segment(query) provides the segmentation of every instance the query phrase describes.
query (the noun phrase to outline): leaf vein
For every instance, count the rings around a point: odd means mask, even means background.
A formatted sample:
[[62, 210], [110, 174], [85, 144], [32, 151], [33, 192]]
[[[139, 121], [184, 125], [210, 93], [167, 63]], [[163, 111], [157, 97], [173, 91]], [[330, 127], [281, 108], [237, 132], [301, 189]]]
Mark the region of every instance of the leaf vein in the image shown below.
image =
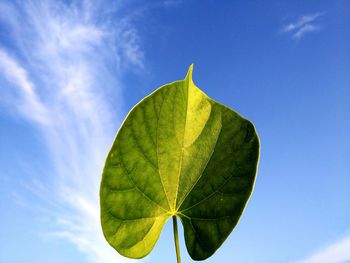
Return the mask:
[[[164, 192], [168, 202], [169, 210], [170, 208], [170, 204], [168, 195], [166, 189], [165, 190], [163, 179], [160, 173], [159, 164], [158, 147], [158, 140], [159, 126], [159, 122], [163, 106], [166, 96], [165, 94], [165, 96], [161, 98], [163, 99], [162, 102], [159, 112], [159, 116], [157, 122], [156, 139], [156, 154], [158, 165], [158, 172], [161, 182]], [[168, 87], [168, 90], [166, 90], [166, 94], [168, 94], [170, 89]], [[162, 94], [161, 92], [160, 94]]]
[[135, 186], [138, 191], [147, 199], [156, 205], [163, 210], [167, 212], [168, 211], [159, 204], [153, 200], [141, 190], [135, 182], [130, 175], [130, 173], [124, 163], [121, 157], [120, 158], [120, 162], [122, 165], [122, 169], [123, 167], [125, 172], [126, 170], [126, 174], [131, 181]]
[[199, 236], [196, 229], [195, 228], [193, 224], [191, 219], [189, 220], [190, 222], [190, 224], [192, 228], [197, 239], [207, 251], [211, 251], [211, 250], [204, 242]]
[[221, 125], [220, 130], [220, 132], [218, 134], [214, 145], [212, 149], [212, 151], [209, 158], [200, 175], [197, 179], [195, 183], [192, 185], [190, 189], [186, 194], [179, 205], [178, 208], [182, 207], [181, 206], [188, 196], [192, 191], [202, 177], [203, 175], [203, 173], [208, 165], [213, 156], [213, 154], [215, 151], [216, 146], [221, 133], [222, 127]]
[[[220, 190], [224, 185], [225, 187], [225, 184], [233, 178], [239, 178], [238, 176], [234, 176], [232, 175], [222, 183], [217, 189], [218, 190], [216, 190], [209, 195], [207, 196], [203, 199], [191, 206], [185, 209], [180, 211], [181, 213], [185, 211], [187, 211], [200, 204], [205, 201], [209, 199], [213, 196], [218, 193], [221, 193], [222, 194], [222, 192], [220, 192]], [[240, 191], [236, 193], [242, 192]]]

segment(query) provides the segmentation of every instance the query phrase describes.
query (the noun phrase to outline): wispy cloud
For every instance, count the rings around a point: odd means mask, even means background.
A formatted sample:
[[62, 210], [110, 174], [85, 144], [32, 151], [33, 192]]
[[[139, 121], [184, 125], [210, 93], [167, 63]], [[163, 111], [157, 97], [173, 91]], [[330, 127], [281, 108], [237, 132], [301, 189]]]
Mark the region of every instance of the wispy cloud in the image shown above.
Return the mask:
[[350, 236], [348, 236], [331, 244], [317, 251], [312, 255], [302, 260], [294, 262], [292, 263], [343, 263], [350, 262]]
[[[50, 120], [45, 108], [41, 103], [38, 98], [35, 92], [33, 83], [28, 79], [28, 75], [26, 71], [11, 57], [2, 49], [0, 49], [0, 71], [5, 79], [17, 88], [17, 96], [16, 103], [13, 104], [17, 109], [20, 112], [27, 118], [42, 124], [47, 124]], [[36, 114], [32, 114], [26, 110], [31, 109]]]
[[286, 25], [282, 27], [282, 32], [289, 33], [291, 34], [293, 38], [298, 40], [300, 39], [307, 33], [321, 30], [321, 26], [319, 25], [317, 20], [322, 16], [324, 15], [324, 13], [318, 12], [310, 15], [304, 15], [294, 22]]
[[119, 16], [117, 3], [106, 1], [108, 6], [102, 1], [79, 1], [68, 4], [62, 1], [44, 1], [0, 2], [0, 23], [10, 32], [5, 41], [0, 35], [0, 80], [7, 85], [1, 85], [0, 90], [8, 98], [5, 102], [11, 110], [15, 109], [17, 113], [32, 124], [42, 135], [55, 169], [48, 174], [42, 174], [28, 183], [27, 188], [43, 198], [41, 204], [54, 223], [50, 235], [62, 238], [75, 244], [80, 251], [85, 252], [91, 262], [127, 262], [108, 246], [102, 235], [99, 220], [99, 203], [98, 196], [100, 176], [105, 156], [112, 141], [117, 128], [121, 120], [118, 114], [122, 109], [123, 103], [121, 97], [123, 72], [131, 67], [143, 68], [143, 54], [140, 48], [137, 32], [129, 22], [128, 18]]

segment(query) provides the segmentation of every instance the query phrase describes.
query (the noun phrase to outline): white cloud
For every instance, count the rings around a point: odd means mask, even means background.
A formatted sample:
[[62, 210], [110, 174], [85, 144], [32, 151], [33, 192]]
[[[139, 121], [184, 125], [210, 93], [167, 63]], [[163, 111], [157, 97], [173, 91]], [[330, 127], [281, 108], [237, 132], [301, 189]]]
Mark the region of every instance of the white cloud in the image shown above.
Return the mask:
[[[9, 56], [4, 50], [0, 48], [0, 71], [7, 80], [9, 82], [19, 89], [18, 94], [17, 100], [14, 106], [27, 118], [42, 124], [48, 123], [49, 121], [46, 110], [41, 103], [38, 98], [35, 92], [33, 84], [28, 78], [27, 73], [16, 61], [16, 60]], [[30, 109], [36, 114], [32, 114], [26, 110]]]
[[302, 38], [306, 33], [320, 30], [322, 28], [317, 24], [316, 23], [319, 18], [324, 15], [324, 13], [318, 12], [310, 15], [305, 15], [301, 17], [296, 21], [293, 23], [288, 24], [284, 26], [283, 25], [282, 32], [288, 33], [287, 32], [291, 33], [293, 38], [298, 40]]
[[69, 4], [62, 1], [34, 1], [2, 2], [0, 8], [1, 22], [11, 34], [0, 49], [0, 80], [7, 85], [1, 85], [0, 92], [12, 98], [5, 102], [20, 115], [31, 123], [42, 135], [55, 169], [38, 177], [27, 183], [27, 188], [37, 195], [41, 203], [42, 210], [54, 222], [50, 236], [62, 238], [76, 245], [79, 250], [85, 253], [91, 262], [128, 262], [118, 255], [105, 241], [101, 231], [99, 216], [99, 189], [100, 177], [105, 157], [121, 120], [118, 114], [124, 105], [121, 96], [122, 86], [121, 77], [124, 71], [131, 67], [143, 68], [143, 54], [140, 49], [137, 32], [125, 17], [119, 17], [115, 14], [118, 8], [116, 3], [97, 1], [76, 1]]
[[321, 27], [310, 24], [305, 24], [305, 25], [298, 29], [293, 35], [294, 38], [297, 39], [301, 39], [307, 32], [311, 32], [320, 30], [320, 28]]
[[305, 259], [294, 262], [292, 263], [343, 263], [350, 262], [350, 236], [348, 236], [331, 244], [317, 251], [312, 255], [308, 257]]

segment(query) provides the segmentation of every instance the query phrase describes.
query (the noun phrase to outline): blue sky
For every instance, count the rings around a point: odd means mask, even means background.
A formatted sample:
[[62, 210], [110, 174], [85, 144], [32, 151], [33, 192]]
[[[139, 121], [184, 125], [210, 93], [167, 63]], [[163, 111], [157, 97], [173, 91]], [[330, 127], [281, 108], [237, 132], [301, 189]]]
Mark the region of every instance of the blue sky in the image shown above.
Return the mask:
[[[331, 1], [224, 1], [207, 0], [127, 1], [5, 1], [0, 1], [0, 191], [0, 263], [40, 262], [98, 262], [130, 262], [111, 249], [102, 236], [99, 221], [98, 191], [103, 161], [121, 122], [131, 107], [156, 88], [164, 84], [184, 77], [190, 63], [196, 64], [193, 77], [196, 84], [211, 97], [236, 110], [255, 124], [261, 140], [261, 159], [254, 193], [237, 227], [219, 250], [207, 262], [274, 263], [286, 262], [297, 263], [333, 263], [350, 262], [350, 75], [350, 2], [345, 0]], [[175, 262], [172, 227], [168, 222], [153, 252], [140, 262]], [[180, 228], [180, 239], [183, 262], [190, 262]]]

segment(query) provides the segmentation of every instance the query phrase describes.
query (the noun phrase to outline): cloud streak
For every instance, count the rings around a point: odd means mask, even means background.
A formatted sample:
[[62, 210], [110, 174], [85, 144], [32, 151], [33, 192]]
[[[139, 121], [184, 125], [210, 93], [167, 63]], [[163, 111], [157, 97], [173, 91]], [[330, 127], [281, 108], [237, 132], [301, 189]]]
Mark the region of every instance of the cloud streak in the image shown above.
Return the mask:
[[[41, 103], [38, 98], [35, 92], [33, 83], [28, 79], [28, 75], [26, 71], [16, 62], [16, 60], [9, 56], [4, 50], [0, 49], [0, 71], [5, 79], [17, 88], [17, 100], [15, 104], [17, 110], [23, 114], [27, 118], [39, 123], [44, 124], [48, 124], [49, 120], [45, 107]], [[26, 109], [31, 109], [36, 113], [32, 115]]]
[[119, 6], [115, 3], [105, 6], [104, 2], [87, 1], [75, 2], [69, 4], [62, 1], [24, 1], [22, 2], [0, 2], [0, 22], [10, 33], [5, 44], [0, 37], [0, 80], [7, 85], [1, 85], [0, 90], [8, 99], [4, 103], [35, 127], [42, 136], [47, 148], [54, 170], [53, 174], [42, 174], [28, 183], [28, 188], [40, 198], [44, 195], [46, 200], [41, 199], [41, 204], [53, 222], [51, 236], [62, 238], [76, 245], [79, 250], [85, 253], [91, 262], [127, 262], [120, 257], [107, 244], [102, 235], [99, 219], [99, 203], [98, 196], [100, 176], [105, 157], [120, 121], [118, 114], [122, 109], [123, 103], [121, 95], [123, 85], [121, 79], [123, 73], [131, 67], [143, 68], [143, 56], [136, 31], [127, 18], [118, 16]]
[[319, 12], [309, 15], [305, 15], [301, 17], [293, 23], [290, 23], [282, 27], [282, 32], [286, 33], [290, 33], [294, 39], [299, 40], [307, 33], [321, 30], [321, 27], [316, 23], [319, 18], [324, 15], [324, 13]]
[[299, 261], [293, 262], [294, 263], [345, 263], [350, 261], [350, 236], [348, 236], [344, 238], [340, 240], [339, 240], [328, 246], [327, 246], [320, 250], [315, 252], [314, 254], [307, 258]]

